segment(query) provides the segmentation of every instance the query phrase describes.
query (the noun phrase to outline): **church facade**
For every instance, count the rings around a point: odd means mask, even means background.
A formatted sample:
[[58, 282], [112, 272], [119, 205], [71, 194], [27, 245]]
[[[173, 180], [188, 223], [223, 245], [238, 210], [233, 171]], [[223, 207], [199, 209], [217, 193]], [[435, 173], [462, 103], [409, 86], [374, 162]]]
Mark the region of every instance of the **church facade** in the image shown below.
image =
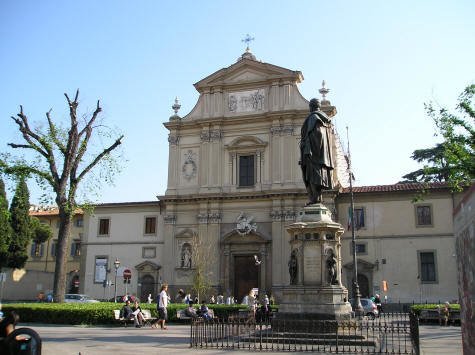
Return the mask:
[[[200, 96], [193, 110], [181, 118], [178, 114], [179, 104], [174, 105], [175, 114], [164, 124], [168, 131], [169, 154], [167, 191], [155, 202], [138, 202], [97, 205], [93, 215], [85, 216], [85, 239], [82, 244], [81, 263], [81, 291], [98, 298], [108, 298], [112, 292], [109, 280], [119, 277], [116, 294], [133, 293], [143, 298], [149, 293], [156, 295], [162, 282], [167, 282], [172, 297], [179, 288], [191, 293], [193, 279], [198, 269], [203, 271], [215, 294], [232, 295], [239, 301], [252, 289], [258, 289], [260, 295], [272, 295], [278, 303], [284, 286], [289, 284], [290, 243], [286, 227], [293, 222], [308, 200], [299, 164], [300, 129], [309, 111], [308, 100], [299, 93], [298, 85], [303, 79], [302, 73], [259, 61], [247, 50], [237, 62], [210, 75], [195, 84]], [[354, 188], [357, 261], [360, 290], [365, 297], [378, 293], [389, 302], [399, 302], [453, 300], [457, 298], [455, 247], [451, 210], [458, 198], [445, 185], [433, 184], [426, 188], [430, 191], [420, 203], [411, 202], [421, 187], [415, 183]], [[341, 242], [342, 283], [351, 293], [353, 276], [351, 232], [348, 228], [350, 196], [348, 188], [347, 164], [337, 132], [333, 129], [332, 154], [336, 168], [333, 172], [333, 189], [324, 191], [323, 202], [332, 213], [333, 219], [346, 227]], [[336, 108], [323, 96], [322, 109], [330, 118], [336, 116]], [[133, 272], [129, 286], [120, 283], [125, 267]], [[113, 263], [117, 258], [121, 263], [116, 275]], [[155, 227], [149, 231], [152, 218]], [[100, 230], [106, 225], [108, 234]]]
[[[188, 288], [192, 282], [193, 268], [182, 263], [183, 255], [193, 244], [193, 238], [197, 238], [211, 248], [206, 258], [209, 262], [211, 283], [220, 293], [240, 299], [253, 288], [258, 288], [261, 293], [271, 293], [278, 298], [280, 288], [289, 282], [288, 263], [290, 248], [285, 225], [294, 221], [298, 212], [307, 200], [299, 166], [299, 150], [300, 128], [309, 111], [308, 102], [298, 91], [297, 85], [303, 78], [301, 73], [258, 61], [247, 51], [231, 66], [218, 71], [195, 84], [200, 96], [196, 105], [191, 112], [182, 118], [175, 114], [165, 126], [169, 131], [169, 166], [168, 185], [165, 195], [160, 198], [166, 209], [164, 218], [165, 246], [164, 264], [171, 266], [165, 276], [172, 288]], [[323, 110], [331, 117], [337, 110], [324, 100]], [[335, 211], [333, 190], [326, 195], [325, 202]], [[334, 156], [340, 156], [342, 152], [338, 144], [333, 145]], [[333, 182], [338, 186], [340, 172], [336, 171]]]

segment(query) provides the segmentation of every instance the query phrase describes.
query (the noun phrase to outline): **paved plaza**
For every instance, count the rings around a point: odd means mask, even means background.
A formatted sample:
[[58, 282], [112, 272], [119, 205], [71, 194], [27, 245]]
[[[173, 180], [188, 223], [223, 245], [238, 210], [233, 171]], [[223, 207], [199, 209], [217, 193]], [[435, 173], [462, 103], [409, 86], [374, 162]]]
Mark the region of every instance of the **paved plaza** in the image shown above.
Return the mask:
[[[21, 324], [20, 327], [24, 326], [32, 328], [39, 333], [43, 341], [43, 355], [86, 355], [157, 354], [203, 354], [212, 355], [228, 353], [237, 354], [250, 354], [246, 351], [234, 351], [216, 349], [204, 350], [193, 349], [189, 347], [189, 325], [169, 325], [168, 330], [159, 329], [110, 326], [92, 327], [53, 325]], [[446, 354], [455, 355], [462, 354], [461, 334], [460, 327], [442, 327], [435, 325], [420, 325], [421, 354]], [[264, 354], [283, 354], [285, 353], [269, 352]]]

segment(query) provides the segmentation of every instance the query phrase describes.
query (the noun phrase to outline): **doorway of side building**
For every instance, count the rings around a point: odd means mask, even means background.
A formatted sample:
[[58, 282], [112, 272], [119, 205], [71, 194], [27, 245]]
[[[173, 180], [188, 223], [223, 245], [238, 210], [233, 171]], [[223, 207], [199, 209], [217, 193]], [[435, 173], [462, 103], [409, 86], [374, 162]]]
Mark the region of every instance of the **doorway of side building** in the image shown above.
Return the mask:
[[[358, 283], [360, 294], [362, 298], [368, 298], [370, 295], [369, 286], [369, 282], [367, 276], [363, 274], [358, 274], [357, 279], [358, 277]], [[354, 293], [354, 283], [352, 283], [352, 289], [351, 296], [349, 297], [353, 297]]]
[[240, 304], [244, 296], [248, 294], [251, 289], [259, 287], [259, 268], [255, 264], [255, 260], [253, 255], [247, 255], [243, 256], [234, 256], [234, 296]]
[[142, 276], [141, 285], [142, 285], [141, 290], [140, 298], [142, 302], [146, 302], [149, 294], [151, 294], [153, 299], [155, 297], [154, 292], [155, 285], [155, 281], [154, 277], [148, 274]]

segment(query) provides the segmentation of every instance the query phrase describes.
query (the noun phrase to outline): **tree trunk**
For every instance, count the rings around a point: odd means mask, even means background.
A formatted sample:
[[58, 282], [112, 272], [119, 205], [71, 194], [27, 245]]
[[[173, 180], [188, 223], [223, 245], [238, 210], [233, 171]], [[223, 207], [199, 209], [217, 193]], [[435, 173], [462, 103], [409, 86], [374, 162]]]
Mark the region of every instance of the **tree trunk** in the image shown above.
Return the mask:
[[53, 296], [54, 301], [60, 303], [64, 302], [64, 297], [66, 288], [68, 249], [69, 241], [71, 233], [73, 213], [68, 209], [64, 207], [59, 207], [59, 216], [60, 220], [59, 223], [58, 240], [55, 267], [54, 287]]

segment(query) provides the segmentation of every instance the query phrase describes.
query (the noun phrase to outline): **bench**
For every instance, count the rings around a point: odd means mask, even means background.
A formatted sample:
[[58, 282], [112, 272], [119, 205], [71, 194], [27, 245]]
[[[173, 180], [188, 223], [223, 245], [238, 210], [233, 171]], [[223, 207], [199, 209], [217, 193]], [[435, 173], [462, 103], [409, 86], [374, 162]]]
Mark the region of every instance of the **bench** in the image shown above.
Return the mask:
[[[177, 310], [177, 311], [176, 315], [177, 319], [182, 320], [191, 320], [191, 317], [187, 316], [185, 312], [185, 309], [180, 309], [182, 310]], [[215, 318], [214, 313], [215, 312], [211, 309], [209, 309], [208, 312], [209, 316], [214, 319]], [[201, 318], [199, 315], [198, 318]]]
[[[437, 309], [423, 309], [420, 311], [419, 320], [421, 322], [429, 322], [433, 321], [441, 323], [442, 322], [442, 318]], [[449, 315], [448, 323], [457, 324], [455, 323], [460, 323], [460, 311], [456, 310], [450, 310]]]
[[125, 318], [120, 316], [120, 310], [113, 310], [114, 317], [115, 321], [116, 321], [124, 325], [124, 327], [127, 327], [127, 325], [129, 322], [133, 323], [134, 321], [134, 319], [132, 318]]
[[[122, 324], [123, 324], [126, 328], [128, 323], [133, 323], [134, 319], [133, 318], [129, 318], [127, 319], [123, 317], [120, 317], [120, 310], [113, 310], [114, 316], [115, 321], [116, 321]], [[156, 320], [156, 318], [151, 316], [151, 311], [147, 309], [142, 309], [142, 313], [144, 317], [145, 323], [144, 321], [144, 326], [151, 326]]]

